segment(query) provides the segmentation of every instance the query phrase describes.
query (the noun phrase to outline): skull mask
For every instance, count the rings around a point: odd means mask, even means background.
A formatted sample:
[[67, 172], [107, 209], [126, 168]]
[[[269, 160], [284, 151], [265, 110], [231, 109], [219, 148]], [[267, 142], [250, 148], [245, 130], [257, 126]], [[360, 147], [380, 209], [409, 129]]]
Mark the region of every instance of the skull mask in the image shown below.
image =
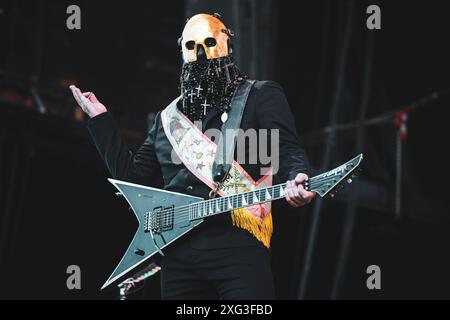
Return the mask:
[[185, 63], [195, 62], [196, 61], [201, 62], [207, 59], [213, 59], [227, 56], [231, 50], [229, 50], [229, 42], [231, 33], [225, 26], [222, 21], [218, 19], [218, 15], [198, 14], [188, 20], [183, 31], [180, 43], [182, 49], [183, 59]]
[[243, 79], [238, 68], [235, 64], [230, 46], [230, 37], [234, 35], [219, 19], [220, 15], [198, 14], [188, 20], [179, 41], [184, 62], [182, 67], [180, 79], [181, 99], [178, 106], [191, 121], [203, 120], [208, 112], [213, 108], [222, 112], [228, 112], [231, 99], [236, 88]]

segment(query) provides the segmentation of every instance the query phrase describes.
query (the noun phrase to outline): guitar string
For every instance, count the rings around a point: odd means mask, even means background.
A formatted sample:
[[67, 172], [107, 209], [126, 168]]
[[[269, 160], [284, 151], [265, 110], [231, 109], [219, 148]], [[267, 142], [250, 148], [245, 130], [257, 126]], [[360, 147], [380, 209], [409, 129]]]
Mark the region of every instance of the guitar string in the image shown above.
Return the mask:
[[[171, 210], [177, 211], [177, 218], [183, 218], [189, 216], [190, 221], [193, 212], [198, 211], [201, 207], [201, 212], [206, 210], [207, 214], [205, 215], [195, 214], [194, 220], [222, 213], [236, 209], [272, 201], [273, 199], [265, 201], [260, 201], [242, 206], [242, 197], [241, 200], [241, 204], [240, 206], [238, 197], [240, 196], [250, 195], [252, 193], [258, 192], [260, 197], [261, 197], [260, 191], [271, 188], [274, 193], [275, 188], [286, 187], [286, 183], [277, 185], [240, 194], [230, 195], [215, 199], [208, 199], [201, 201], [203, 203], [196, 208], [195, 203], [173, 208]], [[310, 190], [315, 189], [323, 183], [323, 181], [333, 179], [336, 177], [323, 177], [319, 178], [313, 177], [309, 179], [310, 184], [309, 186]], [[165, 211], [161, 216], [162, 219], [168, 220], [173, 214]], [[219, 211], [215, 212], [210, 212], [212, 201], [217, 201], [213, 211], [219, 207]], [[356, 169], [355, 167], [343, 176], [340, 176], [341, 181]], [[228, 209], [228, 203], [231, 203], [233, 208]], [[222, 211], [223, 205], [227, 205], [227, 209]], [[280, 199], [284, 197], [274, 197]], [[246, 201], [249, 197], [247, 196]]]
[[[335, 179], [335, 177], [322, 177], [318, 178], [314, 177], [308, 179], [309, 183], [309, 188], [312, 189], [317, 189], [317, 187], [321, 184], [324, 182], [322, 181]], [[271, 188], [281, 187], [281, 186], [285, 187], [287, 183], [281, 183], [283, 184], [279, 184], [261, 189], [257, 189], [252, 191], [246, 192], [239, 194], [229, 195], [225, 196], [228, 197], [240, 195], [249, 194], [253, 192], [259, 191]], [[339, 179], [341, 179], [341, 181], [353, 171], [355, 170], [353, 169], [347, 173], [343, 176], [339, 176], [338, 180]], [[185, 207], [189, 207], [191, 205], [185, 205], [183, 206], [177, 207], [177, 209], [180, 209]], [[210, 201], [215, 199], [206, 199], [203, 201]], [[333, 183], [335, 183], [334, 180]]]
[[[242, 195], [248, 195], [252, 193], [253, 192], [261, 192], [262, 190], [266, 190], [272, 188], [272, 189], [281, 187], [285, 188], [286, 187], [286, 183], [281, 183], [283, 184], [279, 184], [265, 188], [261, 189], [257, 189], [252, 191], [246, 192], [240, 194], [228, 195], [224, 197], [221, 197], [224, 199], [228, 197], [230, 197]], [[323, 178], [319, 180], [312, 180], [315, 178], [311, 178], [310, 180], [309, 178], [310, 184], [310, 189], [315, 189], [320, 185], [322, 180], [325, 180], [329, 178]], [[192, 205], [186, 205], [178, 207], [174, 208], [175, 209], [179, 209], [188, 208]], [[203, 200], [204, 202], [216, 200], [214, 199], [207, 199]]]
[[[252, 191], [239, 194], [229, 195], [220, 198], [214, 199], [206, 199], [202, 201], [199, 201], [204, 203], [209, 201], [212, 202], [215, 200], [220, 199], [220, 201], [226, 201], [224, 200], [232, 197], [236, 197], [242, 195], [249, 195], [252, 193], [256, 192], [260, 193], [262, 190], [266, 190], [272, 188], [274, 192], [275, 190], [273, 189], [277, 188], [282, 187], [285, 189], [286, 185], [286, 183], [282, 183], [284, 184], [280, 184], [262, 189], [257, 189]], [[311, 181], [311, 178], [310, 181], [310, 189], [318, 189], [317, 187], [324, 183], [322, 183], [319, 181], [315, 181], [317, 180]], [[188, 210], [192, 207], [190, 206], [196, 204], [194, 203], [191, 204], [173, 208], [178, 210], [187, 208]], [[271, 201], [269, 200], [267, 201], [260, 201], [262, 202], [266, 202]], [[325, 180], [328, 178], [323, 178], [325, 179], [321, 179], [321, 180]]]
[[[253, 192], [258, 192], [261, 198], [261, 191], [266, 189], [259, 189], [254, 191], [219, 198], [215, 199], [209, 199], [202, 201], [202, 205], [197, 203], [197, 207], [195, 207], [196, 203], [191, 203], [193, 204], [173, 208], [172, 210], [176, 211], [177, 213], [176, 217], [179, 219], [189, 216], [189, 220], [195, 220], [215, 215], [236, 209], [256, 205], [274, 200], [282, 199], [283, 197], [278, 196], [274, 195], [273, 198], [267, 200], [259, 201], [255, 203], [248, 203], [244, 207], [242, 204], [242, 197], [239, 201], [239, 195], [247, 195], [246, 202], [249, 194]], [[160, 219], [164, 219], [168, 220], [174, 214], [169, 212], [163, 212]], [[281, 187], [285, 188], [286, 184], [281, 184], [274, 186], [271, 188]], [[208, 213], [205, 215], [201, 215], [200, 212], [204, 212], [205, 211]], [[212, 205], [213, 201], [217, 201], [217, 203], [213, 206]], [[195, 217], [191, 217], [195, 211], [199, 214], [194, 214]], [[229, 208], [228, 203], [231, 203], [232, 207], [233, 208]], [[223, 210], [225, 204], [227, 209]], [[215, 211], [217, 207], [220, 210]], [[274, 188], [273, 191], [277, 191]], [[310, 187], [313, 189], [315, 187]], [[210, 209], [214, 207], [213, 210]]]
[[[197, 207], [195, 207], [196, 203], [190, 205], [178, 207], [178, 212], [177, 217], [182, 217], [191, 214], [191, 210], [195, 211], [201, 209], [202, 213], [205, 209], [209, 212], [212, 205], [214, 201], [217, 201], [213, 209], [219, 207], [220, 211], [216, 213], [226, 212], [233, 209], [237, 209], [239, 207], [244, 207], [253, 205], [257, 205], [259, 203], [268, 202], [272, 200], [270, 198], [266, 201], [261, 201], [253, 204], [249, 204], [245, 206], [242, 206], [243, 201], [242, 200], [242, 194], [230, 195], [232, 196], [223, 197], [215, 199], [209, 199], [202, 201], [201, 200], [202, 204], [197, 204]], [[230, 202], [233, 208], [228, 209], [228, 205]], [[226, 206], [227, 209], [222, 212], [222, 208]], [[250, 195], [250, 193], [244, 193], [247, 195]], [[248, 197], [246, 195], [246, 200], [247, 202]], [[273, 194], [275, 193], [273, 188]], [[262, 198], [260, 193], [259, 195]], [[272, 196], [276, 198], [278, 197]], [[277, 192], [280, 193], [280, 191]]]
[[[270, 199], [266, 201], [261, 201], [254, 203], [249, 203], [245, 206], [242, 206], [242, 197], [240, 201], [241, 205], [239, 205], [239, 196], [246, 195], [246, 202], [249, 195], [253, 192], [257, 192], [259, 193], [263, 190], [267, 190], [268, 188], [263, 189], [259, 189], [252, 191], [240, 194], [231, 195], [215, 199], [207, 199], [199, 202], [203, 204], [197, 204], [197, 207], [195, 207], [196, 203], [191, 204], [173, 208], [171, 209], [177, 212], [176, 218], [184, 218], [188, 216], [191, 218], [192, 212], [202, 212], [207, 211], [206, 215], [195, 214], [194, 220], [200, 219], [204, 217], [207, 217], [222, 213], [236, 209], [256, 205], [263, 203], [272, 201], [274, 199]], [[168, 212], [164, 212], [161, 214], [161, 218], [166, 220], [174, 214]], [[310, 183], [310, 189], [315, 189], [322, 183], [318, 183], [315, 181]], [[284, 187], [282, 188], [285, 189], [286, 183], [269, 187], [274, 192], [276, 188]], [[214, 210], [211, 210], [212, 205], [213, 201], [218, 201], [214, 207]], [[227, 209], [222, 211], [223, 205], [227, 205]], [[228, 209], [228, 203], [231, 202], [232, 208]], [[275, 200], [284, 198], [282, 197], [276, 197], [275, 195]], [[219, 211], [213, 212], [217, 207], [219, 207]], [[258, 195], [261, 197], [261, 194]]]
[[[196, 203], [191, 204], [173, 208], [171, 210], [177, 211], [176, 218], [182, 218], [188, 216], [190, 216], [192, 212], [191, 209], [194, 210], [201, 208], [202, 213], [206, 207], [208, 213], [211, 207], [211, 203], [215, 200], [219, 202], [214, 208], [216, 208], [218, 204], [221, 209], [224, 205], [228, 205], [228, 202], [231, 202], [233, 208], [227, 209], [223, 211], [216, 212], [213, 214], [210, 213], [207, 215], [197, 217], [193, 220], [208, 216], [225, 212], [235, 209], [241, 208], [258, 204], [271, 201], [274, 199], [270, 199], [266, 201], [261, 201], [253, 204], [248, 204], [245, 206], [239, 206], [239, 201], [242, 205], [242, 197], [240, 202], [238, 197], [245, 194], [248, 195], [254, 191], [249, 192], [213, 199], [208, 199], [203, 201], [199, 201], [203, 203], [197, 208], [190, 207]], [[167, 217], [173, 214], [165, 211], [161, 216]], [[268, 188], [274, 188], [282, 186], [285, 186], [285, 184], [280, 184]], [[266, 189], [260, 189], [254, 190], [259, 192]], [[283, 197], [274, 197], [277, 199], [281, 199]], [[248, 197], [246, 197], [247, 202]]]

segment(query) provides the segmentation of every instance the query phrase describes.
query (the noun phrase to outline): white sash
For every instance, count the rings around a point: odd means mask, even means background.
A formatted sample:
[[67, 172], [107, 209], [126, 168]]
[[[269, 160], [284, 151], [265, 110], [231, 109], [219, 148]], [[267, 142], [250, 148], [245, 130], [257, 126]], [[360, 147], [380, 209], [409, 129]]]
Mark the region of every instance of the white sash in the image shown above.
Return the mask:
[[[187, 169], [191, 172], [199, 179], [212, 189], [216, 189], [216, 184], [213, 179], [212, 172], [212, 167], [217, 147], [218, 146], [214, 143], [177, 108], [176, 104], [180, 97], [178, 97], [167, 107], [162, 111], [161, 116], [163, 126], [165, 133], [175, 152]], [[254, 190], [260, 188], [267, 187], [272, 184], [272, 177], [270, 173], [255, 182], [245, 170], [234, 159], [227, 177], [218, 190], [218, 194], [222, 196], [235, 194]], [[271, 210], [271, 202], [246, 207], [244, 210], [257, 217], [262, 223]]]

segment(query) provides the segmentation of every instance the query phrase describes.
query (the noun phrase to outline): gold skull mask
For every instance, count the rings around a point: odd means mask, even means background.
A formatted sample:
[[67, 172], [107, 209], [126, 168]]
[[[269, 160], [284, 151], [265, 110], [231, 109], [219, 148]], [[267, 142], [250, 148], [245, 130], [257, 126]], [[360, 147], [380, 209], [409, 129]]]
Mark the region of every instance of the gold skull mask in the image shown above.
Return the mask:
[[229, 42], [229, 33], [230, 33], [221, 20], [214, 16], [207, 14], [197, 14], [188, 20], [183, 31], [180, 44], [182, 48], [183, 59], [185, 63], [197, 61], [197, 58], [206, 54], [206, 59], [213, 59], [223, 57], [229, 55], [229, 50], [228, 46]]

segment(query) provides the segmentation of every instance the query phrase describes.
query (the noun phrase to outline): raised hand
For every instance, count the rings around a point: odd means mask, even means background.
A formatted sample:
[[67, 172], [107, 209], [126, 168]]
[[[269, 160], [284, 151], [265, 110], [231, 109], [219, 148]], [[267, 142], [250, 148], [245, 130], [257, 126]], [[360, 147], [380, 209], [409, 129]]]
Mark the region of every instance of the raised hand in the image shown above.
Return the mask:
[[101, 103], [97, 99], [93, 92], [86, 92], [82, 93], [80, 89], [73, 85], [71, 85], [70, 88], [72, 92], [74, 97], [78, 104], [87, 115], [91, 118], [96, 116], [107, 111], [106, 107]]

